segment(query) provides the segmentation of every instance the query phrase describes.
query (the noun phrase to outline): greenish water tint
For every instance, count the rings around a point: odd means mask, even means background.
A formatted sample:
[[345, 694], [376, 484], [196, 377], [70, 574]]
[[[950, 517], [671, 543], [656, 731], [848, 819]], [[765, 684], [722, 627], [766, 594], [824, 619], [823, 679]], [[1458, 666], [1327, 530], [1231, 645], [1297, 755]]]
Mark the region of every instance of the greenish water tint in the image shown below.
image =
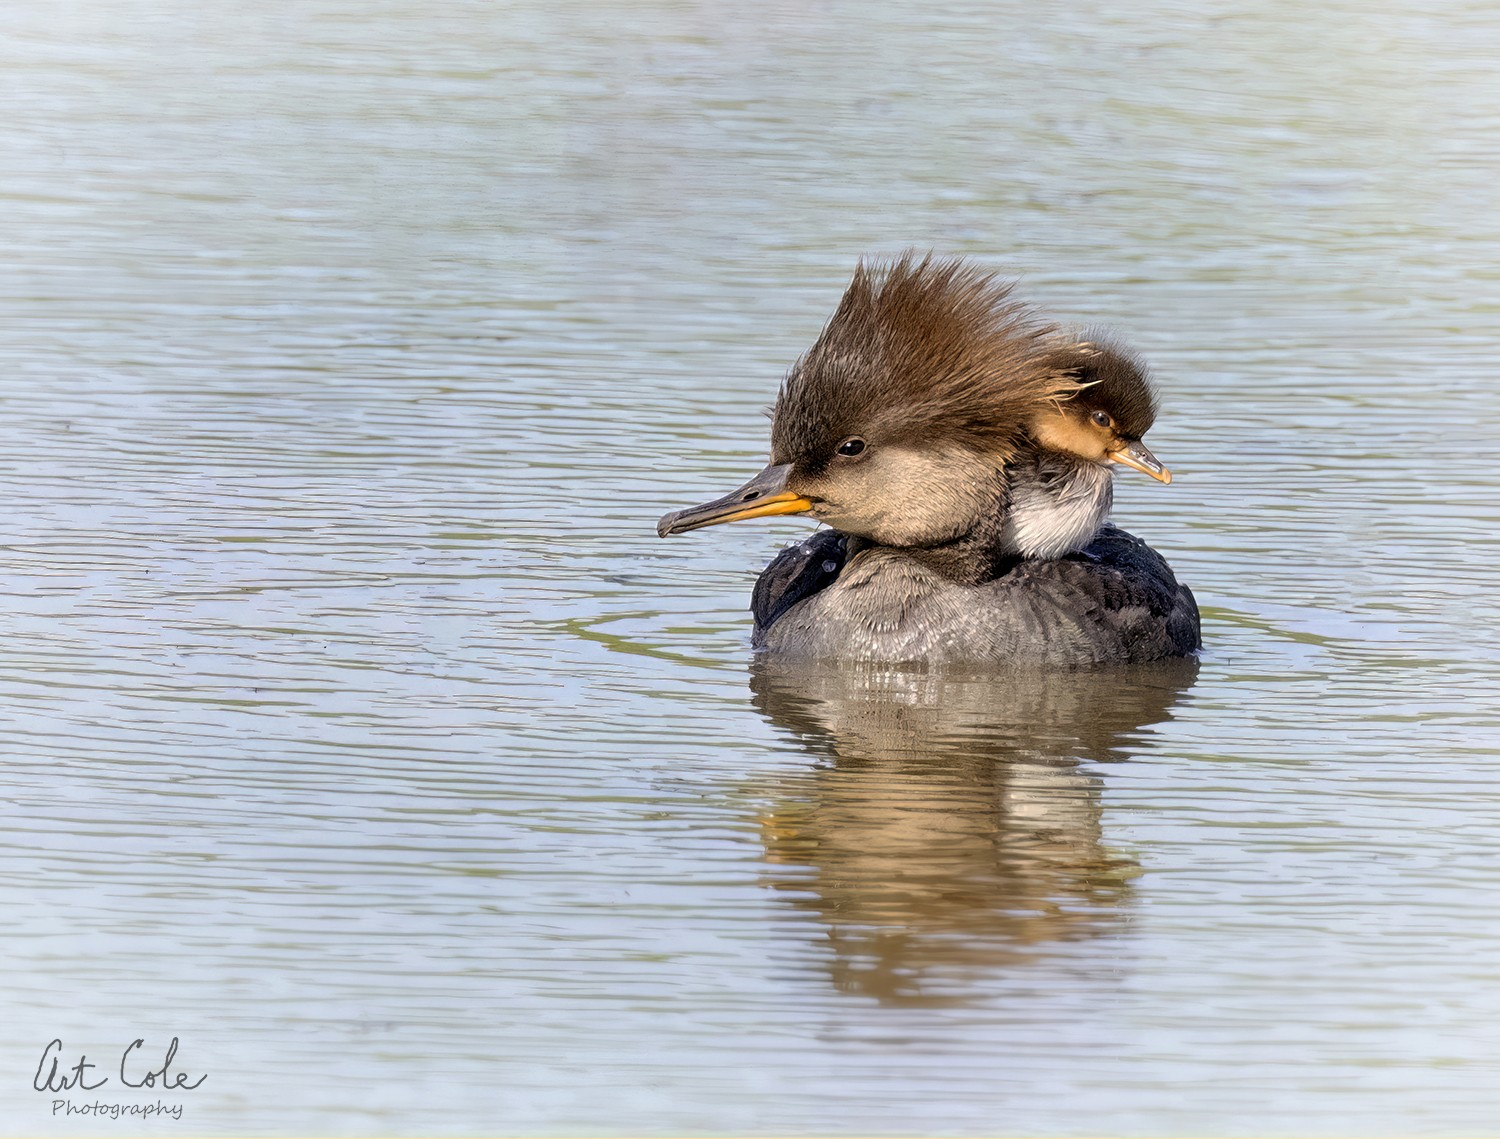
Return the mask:
[[[0, 903], [8, 927], [0, 1057], [6, 1127], [25, 1134], [154, 1129], [58, 1118], [26, 1082], [49, 1038], [103, 1059], [138, 1037], [181, 1040], [180, 1065], [209, 1075], [176, 1125], [197, 1134], [1477, 1134], [1500, 1119], [1500, 869], [1500, 519], [1495, 480], [1500, 25], [1488, 5], [1240, 5], [563, 5], [320, 0], [287, 6], [91, 0], [0, 12], [4, 175], [0, 219], [0, 689], [5, 705]], [[734, 485], [761, 465], [774, 385], [829, 313], [857, 255], [914, 246], [970, 255], [1024, 275], [1024, 293], [1058, 318], [1112, 324], [1156, 365], [1165, 409], [1149, 440], [1176, 480], [1117, 479], [1117, 520], [1161, 549], [1204, 604], [1207, 651], [1197, 667], [1053, 678], [751, 669], [746, 608], [752, 575], [803, 522], [752, 523], [660, 542], [656, 517]]]

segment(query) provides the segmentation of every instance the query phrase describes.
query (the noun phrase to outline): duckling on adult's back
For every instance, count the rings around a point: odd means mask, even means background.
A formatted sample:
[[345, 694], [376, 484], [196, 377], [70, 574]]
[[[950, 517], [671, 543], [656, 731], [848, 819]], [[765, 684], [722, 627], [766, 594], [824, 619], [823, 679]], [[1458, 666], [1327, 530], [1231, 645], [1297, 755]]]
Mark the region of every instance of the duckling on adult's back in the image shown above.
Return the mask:
[[1084, 338], [1066, 337], [1047, 356], [1056, 368], [1077, 380], [1080, 386], [1074, 397], [1038, 408], [1027, 428], [1031, 444], [1006, 467], [1012, 490], [1000, 542], [1007, 552], [1023, 557], [1053, 558], [1084, 549], [1107, 520], [1112, 500], [1114, 465], [1130, 466], [1166, 484], [1172, 477], [1141, 440], [1153, 424], [1158, 407], [1144, 362], [1126, 347], [1097, 330]]
[[1011, 491], [1007, 469], [1031, 444], [1027, 429], [1040, 413], [1078, 394], [1080, 382], [1055, 366], [1056, 332], [1009, 297], [1010, 286], [960, 262], [906, 257], [884, 266], [860, 267], [829, 324], [783, 383], [772, 422], [772, 465], [729, 496], [665, 516], [657, 528], [663, 536], [741, 518], [808, 513], [840, 531], [818, 534], [773, 562], [757, 585], [755, 646], [771, 653], [879, 661], [1028, 662], [1073, 665], [1187, 655], [1198, 648], [1197, 606], [1158, 554], [1125, 532], [1105, 527], [1085, 549], [1067, 558], [1020, 559], [1006, 549], [1003, 532]]

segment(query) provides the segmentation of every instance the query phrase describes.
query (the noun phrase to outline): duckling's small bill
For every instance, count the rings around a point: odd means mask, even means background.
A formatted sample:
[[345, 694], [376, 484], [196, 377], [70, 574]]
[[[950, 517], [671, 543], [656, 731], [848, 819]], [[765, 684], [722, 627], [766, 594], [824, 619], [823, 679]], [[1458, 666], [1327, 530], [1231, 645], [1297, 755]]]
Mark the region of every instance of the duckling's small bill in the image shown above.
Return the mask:
[[812, 509], [813, 501], [786, 489], [786, 482], [791, 469], [789, 464], [772, 464], [745, 484], [719, 499], [664, 515], [658, 522], [657, 533], [663, 537], [723, 523], [758, 517], [802, 514]]
[[1124, 448], [1108, 453], [1107, 458], [1114, 462], [1125, 465], [1142, 472], [1164, 484], [1170, 484], [1172, 477], [1170, 473], [1143, 443], [1136, 441], [1128, 444]]

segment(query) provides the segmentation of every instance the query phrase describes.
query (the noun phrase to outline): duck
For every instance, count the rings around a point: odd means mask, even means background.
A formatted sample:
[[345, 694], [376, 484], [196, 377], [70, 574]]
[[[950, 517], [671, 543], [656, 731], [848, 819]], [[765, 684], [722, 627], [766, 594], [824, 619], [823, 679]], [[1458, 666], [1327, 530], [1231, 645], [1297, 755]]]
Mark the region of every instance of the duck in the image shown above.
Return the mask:
[[1159, 407], [1145, 361], [1106, 330], [1096, 329], [1077, 337], [1066, 337], [1049, 355], [1049, 364], [1078, 381], [1077, 394], [1039, 408], [1026, 426], [1032, 445], [1009, 465], [1010, 496], [1001, 537], [1002, 548], [1018, 557], [1051, 558], [1081, 551], [1105, 523], [1113, 501], [1113, 471], [1117, 465], [1129, 466], [1163, 483], [1171, 483], [1171, 473], [1141, 441], [1154, 422]]
[[[1157, 411], [1156, 397], [1144, 361], [1105, 330], [1092, 330], [1083, 337], [1065, 337], [1049, 353], [1049, 365], [1077, 380], [1077, 391], [1068, 399], [1044, 403], [1036, 409], [1025, 430], [1030, 443], [1006, 466], [1010, 489], [999, 540], [1000, 552], [1022, 558], [1050, 558], [1081, 553], [1106, 522], [1113, 500], [1113, 468], [1117, 464], [1133, 467], [1166, 484], [1172, 475], [1140, 440], [1153, 424]], [[752, 608], [760, 625], [768, 625], [764, 607], [773, 604], [785, 605], [809, 592], [816, 579], [834, 574], [843, 561], [847, 546], [842, 535], [823, 531], [809, 543], [794, 544], [762, 575]], [[802, 576], [799, 588], [784, 585], [789, 573]]]
[[[1122, 454], [1161, 467], [1130, 434], [1140, 426], [1129, 414], [1107, 380], [1128, 356], [1090, 341], [1065, 344], [1060, 330], [1013, 296], [1013, 283], [962, 259], [907, 253], [888, 261], [860, 262], [831, 319], [783, 380], [772, 413], [770, 464], [730, 494], [662, 516], [656, 531], [664, 537], [749, 518], [805, 515], [830, 527], [783, 551], [762, 572], [752, 593], [752, 648], [771, 657], [895, 664], [1012, 664], [1076, 667], [1190, 656], [1201, 647], [1199, 612], [1191, 592], [1149, 544], [1107, 522], [1057, 556], [1022, 555], [1026, 532], [1011, 517], [1016, 487], [1027, 493], [1028, 471], [1061, 453], [1075, 463], [1093, 463], [1094, 438], [1071, 431], [1082, 415], [1095, 426], [1106, 460]], [[1112, 417], [1108, 430], [1092, 414], [1098, 409]]]

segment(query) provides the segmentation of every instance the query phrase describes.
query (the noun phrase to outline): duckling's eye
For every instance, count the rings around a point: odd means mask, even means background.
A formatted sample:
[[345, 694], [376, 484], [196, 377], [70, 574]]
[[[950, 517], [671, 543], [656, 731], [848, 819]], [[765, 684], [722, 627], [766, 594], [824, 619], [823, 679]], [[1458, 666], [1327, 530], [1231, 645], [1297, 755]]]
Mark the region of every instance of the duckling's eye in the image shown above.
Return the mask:
[[858, 437], [851, 437], [840, 444], [837, 448], [837, 454], [848, 457], [858, 456], [867, 448], [864, 440]]
[[1101, 410], [1097, 410], [1092, 413], [1091, 418], [1094, 423], [1101, 427], [1107, 428], [1112, 426], [1113, 421], [1109, 414]]

